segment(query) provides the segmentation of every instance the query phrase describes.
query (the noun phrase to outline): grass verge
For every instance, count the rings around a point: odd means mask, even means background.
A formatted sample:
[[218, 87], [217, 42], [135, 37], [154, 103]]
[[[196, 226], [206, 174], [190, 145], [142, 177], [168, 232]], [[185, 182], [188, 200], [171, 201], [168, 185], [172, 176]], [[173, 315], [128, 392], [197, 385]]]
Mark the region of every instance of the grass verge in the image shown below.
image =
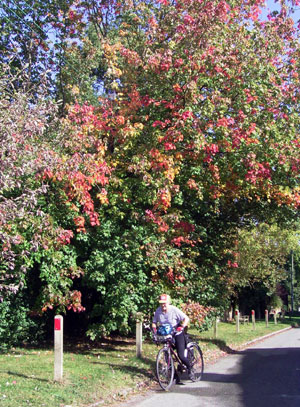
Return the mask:
[[[53, 382], [54, 353], [52, 347], [36, 349], [26, 348], [13, 349], [8, 353], [0, 354], [0, 407], [64, 407], [105, 406], [126, 400], [131, 396], [148, 389], [155, 383], [154, 372], [155, 358], [158, 350], [156, 346], [147, 340], [143, 343], [143, 358], [139, 360], [136, 356], [135, 339], [115, 338], [106, 340], [96, 345], [84, 343], [68, 344], [65, 339], [64, 360], [64, 378], [61, 383]], [[236, 333], [236, 325], [229, 323], [219, 323], [217, 338], [214, 338], [213, 329], [200, 334], [192, 328], [189, 332], [192, 338], [197, 339], [203, 351], [205, 363], [212, 363], [220, 357], [242, 348], [244, 344], [257, 338], [285, 328], [289, 326], [298, 324], [299, 319], [294, 318], [282, 321], [275, 325], [271, 320], [267, 328], [264, 321], [257, 322], [255, 332], [251, 324], [240, 324], [240, 332]]]

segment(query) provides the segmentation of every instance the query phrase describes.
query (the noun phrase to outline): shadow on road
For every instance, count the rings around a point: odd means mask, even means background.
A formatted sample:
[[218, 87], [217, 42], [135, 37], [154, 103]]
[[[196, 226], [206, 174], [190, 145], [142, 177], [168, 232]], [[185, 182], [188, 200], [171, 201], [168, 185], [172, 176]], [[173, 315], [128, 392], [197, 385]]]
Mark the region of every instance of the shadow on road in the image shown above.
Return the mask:
[[[239, 351], [236, 357], [239, 358], [238, 368], [234, 367], [227, 370], [226, 374], [222, 374], [217, 372], [205, 373], [200, 384], [193, 384], [188, 381], [182, 386], [173, 386], [172, 393], [182, 394], [185, 393], [190, 396], [194, 396], [198, 399], [197, 404], [191, 404], [199, 406], [242, 407], [300, 407], [300, 348], [261, 349], [248, 349], [243, 351]], [[216, 404], [216, 399], [220, 400], [220, 404]], [[211, 397], [212, 404], [208, 404]]]
[[238, 351], [237, 351], [228, 346], [224, 340], [214, 339], [210, 339], [209, 341], [205, 339], [198, 339], [198, 341], [201, 347], [201, 342], [208, 343], [208, 342], [214, 344], [222, 351], [228, 354], [235, 354], [240, 352]]

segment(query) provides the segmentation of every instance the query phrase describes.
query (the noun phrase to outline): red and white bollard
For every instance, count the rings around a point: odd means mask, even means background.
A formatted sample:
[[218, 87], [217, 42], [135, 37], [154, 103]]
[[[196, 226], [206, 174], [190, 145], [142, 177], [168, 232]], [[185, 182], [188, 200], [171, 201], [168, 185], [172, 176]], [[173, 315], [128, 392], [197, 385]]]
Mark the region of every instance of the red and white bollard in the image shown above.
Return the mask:
[[255, 318], [255, 311], [253, 310], [251, 311], [252, 325], [252, 329], [254, 330], [256, 329]]
[[57, 315], [54, 319], [54, 381], [61, 381], [63, 377], [63, 318], [61, 315]]

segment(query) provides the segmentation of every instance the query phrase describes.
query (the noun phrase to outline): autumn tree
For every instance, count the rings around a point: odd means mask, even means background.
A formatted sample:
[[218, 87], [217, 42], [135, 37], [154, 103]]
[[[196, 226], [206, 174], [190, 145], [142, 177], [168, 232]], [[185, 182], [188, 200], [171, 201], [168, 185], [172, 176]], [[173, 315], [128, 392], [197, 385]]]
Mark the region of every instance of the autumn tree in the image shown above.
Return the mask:
[[[64, 99], [64, 117], [48, 151], [55, 155], [55, 165], [46, 164], [34, 180], [48, 186], [49, 200], [43, 207], [63, 232], [64, 252], [69, 250], [76, 265], [75, 272], [84, 274], [77, 282], [76, 299], [82, 294], [88, 322], [94, 324], [89, 335], [97, 337], [97, 328], [103, 334], [116, 330], [127, 331], [131, 313], [134, 309], [147, 311], [154, 306], [156, 293], [165, 289], [176, 298], [189, 300], [213, 307], [224, 305], [232, 293], [236, 259], [232, 253], [239, 230], [252, 223], [274, 222], [282, 227], [293, 223], [297, 216], [299, 204], [298, 176], [299, 172], [299, 44], [298, 33], [288, 12], [299, 2], [281, 2], [281, 11], [260, 21], [260, 12], [265, 3], [261, 0], [241, 1], [188, 0], [116, 1], [99, 0], [91, 2], [79, 1], [64, 9], [64, 21], [57, 17], [57, 24], [62, 31], [67, 30], [63, 47], [66, 62], [56, 77], [60, 84], [58, 94]], [[38, 269], [48, 278], [41, 309], [61, 306], [72, 307], [66, 299], [72, 285], [66, 284], [64, 295], [56, 295], [55, 290], [59, 291], [60, 279], [57, 275], [61, 262], [49, 267], [44, 259]], [[50, 276], [57, 277], [58, 284], [50, 285]]]
[[[118, 225], [116, 238], [127, 245], [125, 236], [132, 236], [130, 229], [140, 230], [135, 242], [140, 240], [146, 243], [139, 245], [151, 284], [155, 286], [160, 282], [178, 295], [188, 296], [205, 303], [219, 303], [219, 292], [230, 292], [228, 261], [234, 262], [228, 254], [236, 238], [237, 229], [254, 220], [260, 222], [273, 218], [281, 224], [296, 217], [299, 201], [297, 175], [299, 170], [298, 145], [299, 111], [298, 70], [299, 50], [297, 32], [284, 3], [280, 13], [269, 16], [267, 21], [259, 21], [259, 14], [263, 1], [243, 2], [165, 1], [108, 3], [116, 7], [113, 15], [118, 17], [118, 24], [112, 24], [112, 32], [98, 36], [104, 55], [107, 68], [105, 75], [107, 89], [111, 90], [111, 97], [100, 96], [100, 106], [91, 107], [85, 119], [81, 115], [88, 110], [87, 105], [72, 107], [67, 120], [70, 124], [83, 122], [84, 133], [76, 133], [89, 144], [87, 129], [102, 143], [105, 153], [105, 162], [113, 172], [104, 191], [100, 182], [97, 202], [97, 188], [93, 187], [86, 192], [96, 204], [100, 222]], [[89, 269], [86, 279], [93, 286], [100, 279], [105, 287], [114, 287], [102, 277], [108, 270], [105, 262], [96, 270], [88, 259]], [[134, 273], [135, 255], [127, 269], [129, 274]], [[115, 282], [119, 278], [113, 273]]]
[[[19, 339], [27, 339], [30, 334], [38, 333], [38, 328], [28, 316], [40, 313], [43, 307], [53, 308], [52, 302], [77, 310], [82, 310], [79, 291], [73, 290], [73, 280], [80, 276], [81, 272], [76, 263], [75, 249], [67, 245], [74, 234], [72, 230], [64, 229], [56, 211], [60, 211], [59, 217], [64, 217], [63, 209], [55, 201], [62, 198], [62, 192], [52, 189], [43, 174], [55, 169], [60, 158], [60, 150], [58, 143], [59, 125], [56, 104], [47, 98], [47, 87], [39, 87], [35, 89], [26, 85], [27, 76], [22, 72], [18, 76], [9, 72], [10, 67], [4, 65], [0, 78], [2, 92], [0, 104], [0, 138], [2, 146], [0, 156], [0, 239], [1, 246], [0, 259], [0, 335], [2, 347]], [[14, 80], [24, 85], [23, 89], [14, 90]], [[35, 104], [32, 100], [39, 100]]]

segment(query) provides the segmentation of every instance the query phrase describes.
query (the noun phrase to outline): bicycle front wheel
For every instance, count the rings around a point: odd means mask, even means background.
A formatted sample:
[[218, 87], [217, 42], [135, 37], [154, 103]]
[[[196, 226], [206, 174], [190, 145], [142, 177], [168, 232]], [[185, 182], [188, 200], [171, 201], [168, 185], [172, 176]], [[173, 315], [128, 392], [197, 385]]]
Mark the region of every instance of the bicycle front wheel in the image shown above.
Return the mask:
[[203, 355], [201, 350], [198, 344], [193, 342], [188, 344], [188, 357], [191, 367], [191, 369], [193, 373], [191, 376], [191, 380], [195, 382], [200, 381], [203, 375], [204, 367]]
[[167, 391], [172, 386], [174, 378], [174, 372], [175, 372], [173, 359], [168, 349], [164, 348], [160, 349], [157, 355], [156, 362], [156, 368], [157, 378], [162, 389]]

